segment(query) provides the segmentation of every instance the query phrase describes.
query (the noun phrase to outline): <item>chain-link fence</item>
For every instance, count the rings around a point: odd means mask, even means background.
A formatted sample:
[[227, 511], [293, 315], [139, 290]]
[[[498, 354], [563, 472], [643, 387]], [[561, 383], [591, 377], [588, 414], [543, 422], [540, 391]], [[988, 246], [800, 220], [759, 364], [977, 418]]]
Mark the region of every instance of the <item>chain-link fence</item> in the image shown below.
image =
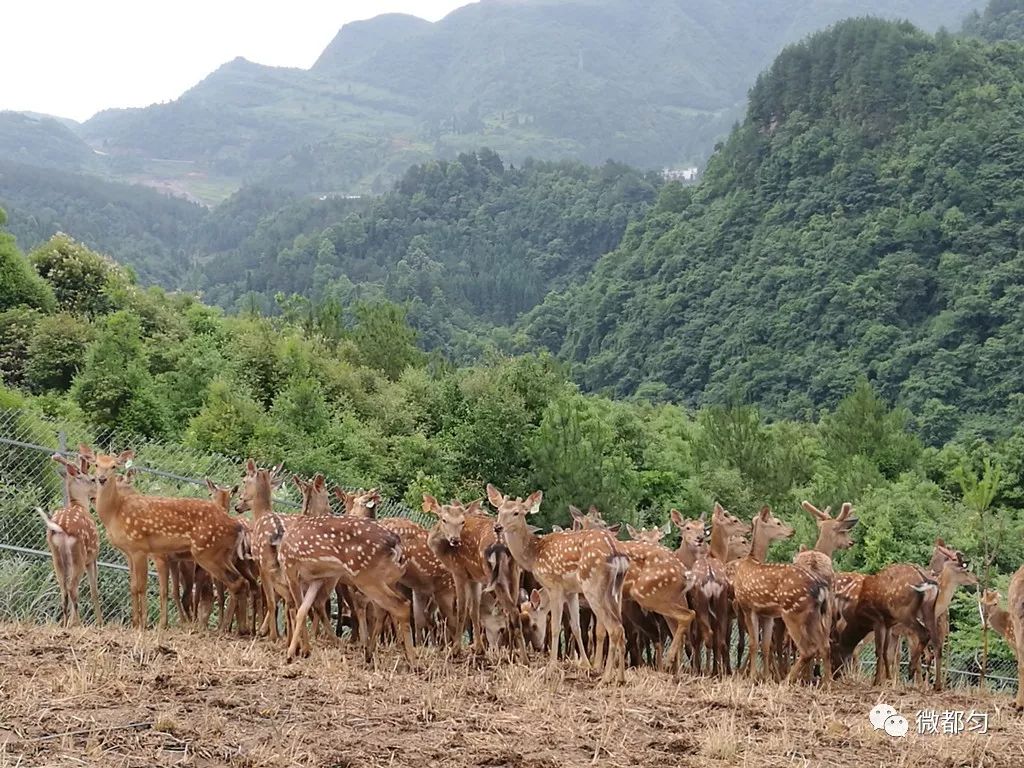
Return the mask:
[[[224, 486], [238, 483], [244, 460], [194, 450], [185, 446], [143, 440], [92, 435], [78, 427], [63, 427], [22, 410], [0, 410], [0, 619], [45, 620], [59, 617], [59, 602], [44, 528], [34, 508], [53, 510], [63, 505], [63, 483], [58, 465], [49, 458], [57, 451], [73, 457], [79, 441], [108, 447], [118, 451], [128, 448], [135, 450], [136, 486], [143, 493], [176, 496], [206, 496], [206, 478]], [[122, 555], [109, 544], [100, 525], [100, 590], [102, 607], [107, 620], [126, 624], [130, 617], [128, 576]], [[944, 672], [950, 686], [977, 686], [981, 670], [979, 650], [947, 654]], [[986, 688], [1016, 690], [1016, 665], [1011, 658], [990, 658], [985, 676]], [[381, 517], [401, 516], [429, 526], [428, 517], [399, 503], [387, 499], [377, 511]], [[299, 509], [299, 495], [292, 483], [283, 484], [274, 499], [275, 508], [285, 512]], [[867, 674], [874, 673], [874, 645], [868, 642], [860, 655], [860, 669]], [[158, 614], [155, 579], [148, 580], [150, 621]], [[80, 600], [84, 622], [93, 621], [91, 600]], [[335, 513], [342, 513], [334, 494], [330, 496]], [[353, 491], [335, 477], [327, 480]], [[908, 666], [904, 652], [904, 673]]]
[[[132, 467], [138, 471], [133, 485], [142, 493], [171, 496], [208, 496], [206, 479], [227, 487], [239, 483], [244, 461], [194, 450], [184, 446], [144, 440], [91, 435], [78, 428], [62, 429], [23, 410], [0, 410], [0, 619], [41, 620], [59, 618], [59, 599], [44, 527], [35, 508], [52, 511], [64, 505], [62, 469], [50, 458], [56, 451], [73, 457], [80, 442], [120, 451], [130, 448], [137, 454]], [[106, 621], [126, 623], [130, 620], [128, 572], [122, 554], [108, 543], [102, 525], [100, 529], [99, 577], [101, 604]], [[282, 484], [274, 498], [274, 508], [286, 513], [300, 508], [299, 492], [291, 482]], [[426, 516], [392, 500], [384, 500], [378, 510], [380, 517], [408, 517], [424, 525]], [[149, 618], [154, 621], [158, 613], [155, 578], [149, 579]], [[80, 607], [85, 623], [94, 620], [92, 602], [81, 598]], [[329, 496], [334, 512], [341, 514], [340, 503], [333, 494]], [[327, 482], [355, 490], [330, 477]]]

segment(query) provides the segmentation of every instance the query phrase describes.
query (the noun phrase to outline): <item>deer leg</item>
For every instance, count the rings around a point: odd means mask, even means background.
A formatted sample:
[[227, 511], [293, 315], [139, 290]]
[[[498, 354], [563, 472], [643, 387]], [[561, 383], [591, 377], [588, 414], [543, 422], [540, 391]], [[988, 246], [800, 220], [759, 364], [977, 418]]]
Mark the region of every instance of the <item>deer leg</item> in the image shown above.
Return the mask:
[[148, 559], [146, 553], [132, 553], [129, 558], [130, 576], [130, 592], [132, 619], [133, 627], [144, 630], [147, 624], [146, 597], [148, 574]]
[[469, 599], [469, 606], [472, 628], [473, 639], [472, 650], [474, 654], [484, 654], [486, 650], [485, 639], [486, 635], [482, 615], [481, 601], [482, 585], [476, 582], [470, 581], [466, 583]]
[[550, 646], [549, 665], [553, 667], [557, 666], [560, 642], [560, 638], [562, 625], [562, 616], [565, 599], [564, 595], [561, 590], [549, 589], [549, 597], [551, 609], [550, 616], [551, 648]]
[[288, 648], [287, 659], [289, 661], [295, 658], [299, 644], [306, 631], [305, 623], [306, 617], [312, 605], [316, 600], [322, 581], [314, 581], [309, 584], [304, 595], [295, 617], [291, 642]]
[[166, 558], [161, 556], [157, 556], [153, 558], [155, 563], [158, 579], [159, 613], [158, 628], [162, 630], [168, 628], [168, 614], [167, 610], [168, 600], [168, 586], [169, 566]]
[[411, 668], [415, 666], [416, 656], [413, 646], [410, 622], [411, 614], [411, 603], [392, 589], [386, 584], [368, 586], [367, 596], [381, 609], [377, 613], [383, 616], [383, 612], [387, 613], [393, 622], [396, 635], [402, 641], [407, 661]]
[[[571, 631], [577, 647], [581, 664], [585, 668], [590, 668], [591, 665], [584, 645], [580, 621], [579, 593], [573, 593], [567, 598], [568, 617]], [[594, 668], [599, 668], [601, 663], [598, 656]]]
[[69, 619], [68, 626], [74, 626], [80, 624], [80, 617], [78, 605], [78, 597], [81, 573], [73, 562], [71, 569], [70, 578], [67, 587], [68, 600], [69, 606]]
[[875, 626], [874, 633], [874, 637], [876, 656], [876, 667], [873, 684], [878, 686], [888, 678], [887, 674], [888, 660], [888, 630], [882, 622]]
[[95, 559], [87, 567], [87, 572], [94, 611], [94, 619], [96, 624], [100, 626], [104, 624], [104, 619], [98, 587], [98, 565]]

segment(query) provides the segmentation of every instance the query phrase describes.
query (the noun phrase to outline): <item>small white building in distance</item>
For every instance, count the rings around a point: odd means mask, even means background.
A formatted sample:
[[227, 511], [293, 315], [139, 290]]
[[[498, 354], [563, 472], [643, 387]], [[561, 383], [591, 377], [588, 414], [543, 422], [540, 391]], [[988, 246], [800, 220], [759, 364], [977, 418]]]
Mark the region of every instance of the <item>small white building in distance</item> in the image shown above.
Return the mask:
[[667, 181], [694, 181], [699, 177], [700, 171], [698, 167], [678, 168], [666, 168], [662, 170], [662, 177]]

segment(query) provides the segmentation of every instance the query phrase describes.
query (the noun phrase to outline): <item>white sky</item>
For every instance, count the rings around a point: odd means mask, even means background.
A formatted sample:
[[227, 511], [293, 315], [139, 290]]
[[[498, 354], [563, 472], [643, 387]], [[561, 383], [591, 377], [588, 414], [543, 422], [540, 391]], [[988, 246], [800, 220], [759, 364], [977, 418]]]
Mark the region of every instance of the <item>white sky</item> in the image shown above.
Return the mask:
[[222, 64], [238, 56], [264, 64], [309, 68], [344, 23], [390, 12], [409, 13], [434, 21], [471, 0], [246, 0], [4, 0], [0, 15], [3, 33], [0, 45], [0, 109], [29, 110], [82, 120], [104, 108], [138, 106], [174, 99]]

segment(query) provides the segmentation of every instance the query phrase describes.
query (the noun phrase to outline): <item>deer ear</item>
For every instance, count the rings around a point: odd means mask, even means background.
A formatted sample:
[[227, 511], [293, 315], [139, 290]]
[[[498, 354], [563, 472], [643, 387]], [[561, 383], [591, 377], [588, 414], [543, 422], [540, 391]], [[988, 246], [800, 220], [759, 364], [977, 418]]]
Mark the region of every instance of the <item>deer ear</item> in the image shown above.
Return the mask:
[[90, 446], [84, 443], [80, 443], [78, 446], [77, 453], [91, 462], [95, 461], [95, 455], [93, 451]]
[[308, 486], [302, 478], [295, 473], [292, 477], [293, 482], [301, 493], [305, 494]]
[[529, 601], [531, 605], [534, 609], [539, 609], [541, 605], [542, 596], [540, 592], [535, 588], [531, 592], [529, 597]]
[[527, 507], [528, 514], [536, 514], [539, 512], [543, 496], [543, 491], [539, 490], [536, 491], [527, 498], [525, 503]]
[[846, 520], [852, 512], [853, 508], [851, 502], [844, 502], [842, 506], [839, 514], [836, 519], [842, 520]]
[[713, 513], [715, 515], [720, 515], [726, 511], [718, 501], [714, 502]]
[[760, 510], [759, 514], [760, 520], [767, 522], [771, 515], [771, 511], [770, 507], [766, 505]]
[[117, 459], [118, 463], [122, 465], [129, 461], [133, 460], [135, 456], [135, 450], [126, 450], [119, 455]]
[[702, 511], [698, 520], [703, 524], [706, 520], [706, 510], [702, 510]]
[[674, 523], [680, 530], [683, 526], [684, 521], [680, 513], [677, 509], [673, 508], [670, 511], [670, 519], [671, 523]]
[[251, 458], [246, 461], [246, 473], [251, 476], [256, 474], [257, 470], [257, 466], [254, 460]]
[[536, 534], [542, 531], [542, 527], [531, 525], [527, 526], [528, 531], [532, 534]]
[[216, 493], [217, 487], [210, 478], [206, 477], [205, 480], [208, 490], [211, 494]]
[[626, 525], [627, 533], [629, 534], [630, 538], [634, 540], [638, 538], [638, 531], [631, 525], [627, 523]]
[[313, 484], [314, 488], [318, 491], [322, 491], [325, 486], [325, 476], [321, 473], [317, 473], [313, 479]]
[[436, 516], [439, 505], [435, 497], [430, 494], [424, 493], [423, 496], [422, 508], [424, 512], [431, 514]]
[[939, 537], [937, 537], [934, 542], [934, 546], [939, 547], [945, 547], [945, 544], [943, 539]]
[[841, 523], [840, 530], [845, 531], [849, 531], [853, 529], [858, 522], [858, 518], [849, 517], [842, 520]]
[[239, 490], [239, 485], [235, 484], [237, 485], [232, 486], [231, 490], [230, 491], [230, 495], [233, 497], [237, 495]]
[[468, 505], [464, 507], [464, 514], [484, 514], [482, 510], [482, 499], [477, 499], [472, 502]]
[[504, 500], [503, 494], [492, 484], [488, 483], [486, 487], [486, 495], [490, 504], [496, 508], [500, 506]]
[[610, 534], [617, 535], [621, 528], [622, 523], [615, 523], [615, 524], [608, 526], [607, 530]]
[[572, 519], [577, 520], [582, 518], [583, 514], [580, 509], [573, 505], [569, 503], [568, 508]]
[[662, 535], [668, 535], [671, 531], [671, 523], [667, 521], [659, 529]]

